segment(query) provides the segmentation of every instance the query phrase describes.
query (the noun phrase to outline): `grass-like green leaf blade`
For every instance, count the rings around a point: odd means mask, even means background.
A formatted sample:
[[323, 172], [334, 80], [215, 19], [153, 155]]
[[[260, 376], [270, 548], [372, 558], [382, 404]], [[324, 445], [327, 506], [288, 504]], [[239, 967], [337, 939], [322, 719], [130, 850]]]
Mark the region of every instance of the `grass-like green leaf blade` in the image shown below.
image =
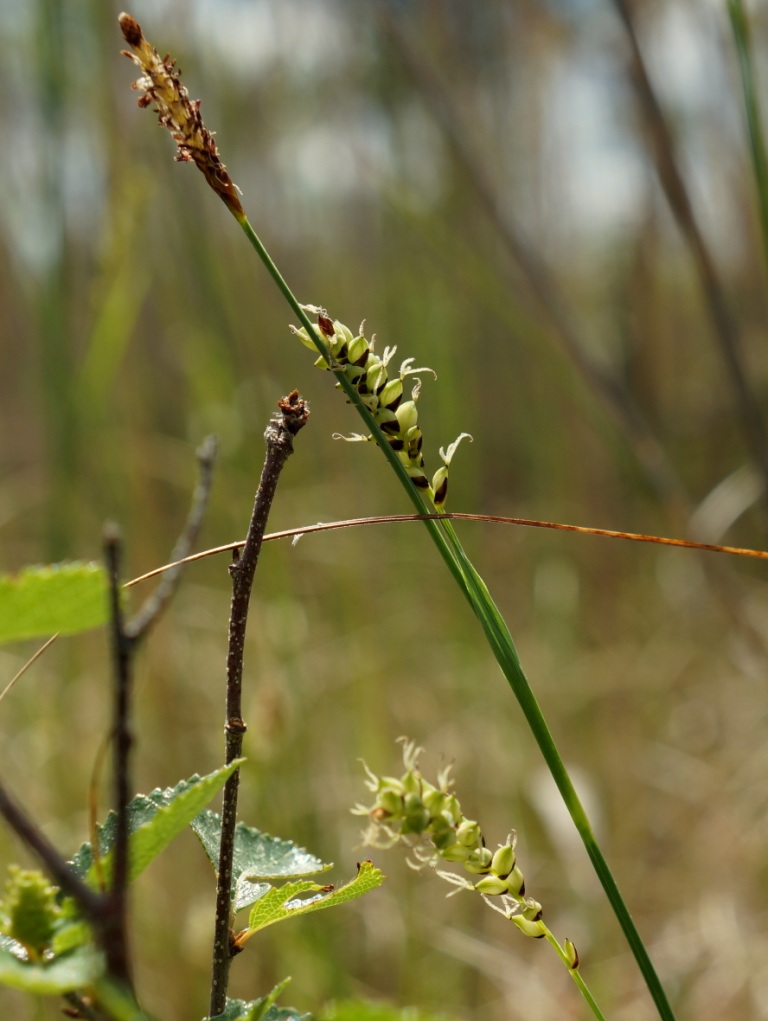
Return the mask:
[[[332, 869], [332, 864], [326, 863], [291, 841], [272, 836], [241, 822], [236, 825], [233, 861], [233, 894], [235, 910], [239, 910], [253, 903], [271, 889], [267, 880], [306, 877]], [[221, 827], [221, 816], [214, 811], [206, 810], [193, 820], [192, 827], [214, 868], [218, 873], [218, 863]]]
[[278, 921], [348, 902], [365, 894], [383, 883], [384, 875], [369, 860], [359, 864], [356, 877], [339, 888], [321, 886], [310, 881], [304, 880], [288, 883], [278, 888], [272, 888], [256, 902], [249, 916], [248, 936]]
[[0, 984], [16, 988], [33, 995], [52, 996], [90, 985], [104, 970], [103, 957], [91, 947], [85, 947], [49, 962], [33, 962], [21, 960], [11, 947], [12, 941], [2, 937], [0, 941]]
[[108, 610], [106, 573], [99, 564], [74, 562], [40, 566], [28, 567], [16, 575], [0, 574], [0, 642], [8, 642], [50, 635], [54, 633], [71, 634], [95, 628], [105, 622]]
[[[146, 795], [138, 794], [128, 806], [130, 840], [129, 847], [129, 881], [133, 880], [201, 811], [217, 793], [231, 774], [245, 760], [239, 759], [203, 777], [195, 775], [171, 788], [157, 789]], [[99, 827], [99, 852], [103, 874], [110, 879], [116, 826], [116, 813], [110, 812], [103, 825]], [[76, 872], [90, 884], [97, 885], [98, 875], [90, 842], [79, 849], [72, 862]]]

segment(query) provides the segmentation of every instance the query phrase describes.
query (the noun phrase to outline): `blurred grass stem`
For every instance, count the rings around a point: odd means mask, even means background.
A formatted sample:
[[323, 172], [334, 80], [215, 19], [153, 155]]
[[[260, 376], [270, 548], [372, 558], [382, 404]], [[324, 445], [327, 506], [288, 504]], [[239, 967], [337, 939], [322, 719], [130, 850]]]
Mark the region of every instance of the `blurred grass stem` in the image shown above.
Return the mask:
[[390, 42], [396, 49], [400, 60], [425, 101], [434, 119], [439, 126], [458, 166], [475, 194], [482, 209], [527, 283], [539, 314], [548, 325], [553, 336], [591, 391], [605, 408], [626, 439], [650, 486], [665, 500], [685, 498], [684, 486], [666, 451], [623, 382], [596, 362], [577, 322], [577, 317], [559, 288], [547, 263], [510, 211], [506, 199], [500, 197], [481, 157], [483, 147], [477, 143], [475, 133], [465, 119], [461, 118], [442, 83], [406, 33], [395, 15], [382, 5], [378, 16]]
[[625, 29], [630, 49], [630, 72], [655, 159], [657, 175], [679, 229], [688, 247], [699, 279], [704, 300], [732, 387], [736, 413], [740, 415], [745, 440], [763, 480], [763, 500], [768, 507], [768, 440], [763, 413], [747, 381], [740, 330], [730, 310], [714, 259], [701, 231], [685, 181], [680, 171], [675, 143], [649, 75], [635, 29], [631, 0], [613, 0], [614, 7]]
[[759, 209], [761, 229], [766, 269], [768, 269], [768, 158], [766, 151], [760, 111], [758, 88], [751, 44], [751, 33], [748, 15], [742, 0], [728, 0], [728, 10], [740, 67], [743, 97], [749, 135], [751, 155]]

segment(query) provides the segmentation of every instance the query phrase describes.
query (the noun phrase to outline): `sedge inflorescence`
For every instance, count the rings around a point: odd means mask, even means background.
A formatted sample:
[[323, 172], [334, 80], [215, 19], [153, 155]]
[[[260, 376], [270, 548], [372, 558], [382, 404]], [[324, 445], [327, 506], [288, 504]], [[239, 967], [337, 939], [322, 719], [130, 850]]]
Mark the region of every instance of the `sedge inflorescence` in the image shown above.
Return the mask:
[[[403, 842], [411, 849], [416, 860], [415, 867], [432, 867], [439, 877], [459, 888], [481, 894], [488, 904], [514, 923], [527, 936], [543, 938], [549, 932], [542, 919], [542, 905], [525, 894], [524, 877], [517, 863], [515, 834], [509, 834], [506, 843], [492, 850], [486, 846], [478, 822], [465, 816], [458, 799], [453, 792], [449, 766], [439, 773], [436, 785], [422, 777], [418, 764], [422, 749], [406, 739], [401, 739], [404, 747], [403, 756], [405, 771], [401, 777], [378, 776], [365, 765], [367, 776], [366, 785], [374, 795], [374, 803], [369, 806], [357, 805], [353, 813], [369, 817], [369, 825], [364, 834], [365, 844], [387, 848]], [[441, 862], [459, 864], [473, 879], [438, 868]]]
[[[356, 335], [344, 324], [330, 318], [324, 309], [313, 305], [302, 305], [304, 310], [317, 317], [318, 331], [328, 350], [328, 359], [322, 356], [314, 363], [322, 368], [343, 371], [364, 404], [371, 413], [404, 467], [412, 483], [427, 496], [438, 511], [444, 506], [448, 488], [448, 467], [459, 443], [470, 435], [464, 432], [446, 449], [440, 448], [442, 463], [430, 481], [427, 477], [422, 453], [423, 435], [418, 423], [417, 402], [422, 382], [416, 377], [409, 399], [405, 399], [405, 379], [418, 373], [435, 373], [427, 367], [414, 368], [412, 357], [402, 362], [398, 376], [390, 379], [388, 365], [396, 351], [396, 347], [387, 347], [381, 356], [375, 353], [375, 336], [368, 340], [364, 334], [364, 322]], [[291, 330], [304, 345], [314, 350], [316, 346], [307, 329], [292, 326]], [[347, 437], [335, 437], [353, 440], [371, 440], [369, 436], [354, 434]]]
[[187, 89], [182, 83], [174, 61], [168, 56], [162, 57], [146, 39], [139, 24], [130, 14], [121, 13], [118, 20], [124, 38], [131, 51], [121, 51], [141, 69], [142, 75], [131, 87], [144, 93], [138, 100], [138, 105], [143, 108], [154, 103], [160, 124], [168, 129], [177, 145], [176, 161], [193, 162], [204, 175], [209, 185], [222, 199], [236, 218], [241, 219], [245, 215], [240, 200], [237, 187], [231, 179], [220, 156], [212, 134], [206, 127], [201, 117], [199, 100], [190, 100]]

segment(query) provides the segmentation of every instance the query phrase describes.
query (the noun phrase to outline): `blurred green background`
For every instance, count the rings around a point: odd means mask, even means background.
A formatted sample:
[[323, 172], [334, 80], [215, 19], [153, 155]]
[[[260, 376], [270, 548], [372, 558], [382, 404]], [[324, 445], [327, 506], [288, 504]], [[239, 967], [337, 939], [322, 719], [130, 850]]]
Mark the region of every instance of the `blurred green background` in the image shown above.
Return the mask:
[[[766, 547], [766, 505], [698, 276], [658, 181], [629, 73], [629, 40], [609, 0], [355, 2], [351, 0], [138, 0], [131, 9], [158, 50], [175, 55], [259, 233], [300, 298], [368, 331], [429, 367], [419, 404], [428, 470], [437, 467], [437, 450], [464, 429], [475, 437], [454, 459], [448, 507]], [[54, 559], [99, 557], [102, 522], [117, 519], [126, 535], [126, 577], [164, 563], [187, 511], [200, 439], [215, 431], [222, 449], [203, 546], [243, 536], [263, 455], [262, 433], [279, 397], [298, 386], [313, 411], [281, 482], [271, 528], [411, 509], [374, 447], [331, 439], [359, 428], [356, 417], [286, 328], [291, 317], [230, 216], [192, 166], [173, 163], [173, 145], [150, 111], [138, 111], [116, 21], [120, 7], [104, 0], [0, 0], [0, 101], [5, 141], [0, 168], [0, 547], [3, 571]], [[768, 1017], [767, 573], [762, 564], [521, 528], [461, 524], [459, 533], [506, 616], [532, 683], [679, 1017]], [[243, 818], [337, 863], [332, 878], [346, 879], [363, 853], [350, 807], [363, 797], [361, 755], [380, 773], [397, 769], [401, 733], [426, 746], [425, 772], [453, 760], [462, 803], [494, 845], [515, 827], [528, 891], [543, 903], [551, 929], [577, 943], [587, 980], [612, 1021], [656, 1016], [621, 935], [482, 636], [419, 525], [405, 524], [331, 533], [263, 549], [248, 638]], [[585, 1009], [555, 956], [467, 896], [446, 901], [444, 884], [409, 871], [399, 851], [374, 852], [389, 881], [371, 898], [261, 934], [234, 963], [232, 995], [256, 997], [288, 973], [295, 979], [284, 1000], [308, 1011], [330, 998], [361, 994], [480, 1020], [584, 1018]], [[635, 3], [637, 34], [679, 149], [679, 162], [742, 342], [741, 362], [759, 413], [766, 396], [766, 282], [733, 41], [720, 0]], [[109, 669], [103, 633], [57, 643], [0, 705], [2, 776], [61, 849], [71, 853], [87, 835], [87, 792], [98, 746], [108, 728]], [[225, 556], [197, 563], [137, 662], [137, 790], [166, 785], [221, 764], [228, 581]], [[214, 882], [191, 833], [149, 869], [135, 890], [133, 944], [144, 1005], [163, 1019], [200, 1017], [206, 1012]], [[22, 1021], [60, 1016], [54, 1002], [40, 1007], [0, 990], [0, 1016]], [[762, 7], [752, 20], [758, 69], [767, 84], [768, 22]], [[0, 686], [15, 674], [36, 645], [0, 649]], [[27, 858], [15, 839], [1, 833], [0, 864]]]

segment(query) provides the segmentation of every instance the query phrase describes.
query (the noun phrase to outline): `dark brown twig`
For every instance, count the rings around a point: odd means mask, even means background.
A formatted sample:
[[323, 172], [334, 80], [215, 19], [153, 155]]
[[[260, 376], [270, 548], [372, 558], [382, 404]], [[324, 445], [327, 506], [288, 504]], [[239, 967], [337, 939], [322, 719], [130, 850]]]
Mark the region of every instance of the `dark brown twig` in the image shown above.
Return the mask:
[[119, 576], [121, 539], [117, 527], [110, 525], [105, 530], [105, 559], [109, 578], [111, 638], [115, 684], [114, 689], [113, 728], [114, 754], [114, 801], [116, 816], [112, 888], [103, 895], [102, 935], [109, 973], [119, 982], [131, 988], [131, 972], [128, 945], [127, 922], [128, 848], [128, 805], [130, 798], [130, 753], [134, 742], [130, 724], [131, 712], [131, 664], [134, 641], [126, 632], [121, 597]]
[[33, 852], [45, 868], [51, 878], [63, 891], [74, 899], [85, 917], [94, 924], [98, 924], [101, 913], [101, 897], [78, 877], [70, 866], [47, 839], [39, 828], [26, 813], [11, 797], [0, 782], [0, 814], [26, 847]]
[[[197, 450], [199, 469], [199, 480], [193, 493], [191, 506], [187, 519], [170, 557], [174, 561], [182, 561], [189, 555], [200, 531], [208, 503], [213, 481], [213, 472], [217, 451], [216, 437], [208, 436]], [[145, 602], [126, 625], [126, 633], [134, 640], [140, 640], [162, 613], [176, 591], [181, 577], [181, 565], [177, 571], [169, 572], [155, 591]]]
[[[131, 661], [136, 646], [167, 605], [178, 584], [179, 574], [199, 531], [210, 491], [216, 443], [209, 437], [198, 451], [201, 468], [200, 480], [194, 494], [190, 514], [173, 552], [178, 562], [170, 578], [166, 578], [131, 621], [124, 621], [119, 575], [121, 542], [117, 527], [107, 526], [104, 538], [105, 557], [109, 586], [111, 635], [115, 683], [113, 718], [114, 758], [114, 797], [116, 818], [112, 888], [98, 894], [79, 878], [65, 860], [0, 784], [0, 813], [28, 848], [39, 858], [54, 882], [76, 901], [81, 912], [93, 927], [96, 939], [105, 956], [107, 971], [113, 981], [133, 993], [127, 931], [127, 891], [129, 871], [129, 844], [130, 756], [133, 740], [130, 727], [131, 709]], [[84, 1017], [102, 1018], [102, 1014], [95, 1008], [78, 1000], [71, 1005]], [[94, 855], [99, 853], [94, 844]]]
[[686, 184], [680, 171], [675, 143], [649, 75], [635, 30], [631, 6], [628, 0], [613, 0], [614, 6], [625, 29], [630, 49], [631, 73], [641, 112], [652, 147], [658, 177], [670, 208], [688, 247], [698, 275], [704, 299], [729, 376], [747, 445], [763, 479], [763, 497], [768, 501], [768, 438], [763, 414], [747, 382], [739, 327], [729, 308], [724, 288], [696, 217]]
[[[281, 472], [293, 449], [293, 438], [306, 423], [309, 413], [307, 403], [295, 391], [278, 402], [282, 416], [271, 420], [265, 433], [267, 451], [245, 542], [240, 551], [236, 550], [230, 569], [232, 588], [227, 663], [227, 684], [225, 738], [227, 764], [240, 757], [246, 726], [242, 717], [242, 686], [244, 647], [251, 590], [269, 513]], [[231, 939], [233, 858], [239, 782], [239, 770], [235, 770], [224, 786], [217, 884], [215, 927], [212, 954], [212, 973], [210, 1015], [215, 1016], [225, 1009], [230, 966], [234, 951]]]
[[[139, 641], [144, 637], [168, 604], [178, 585], [182, 566], [163, 579], [158, 588], [131, 620], [125, 621], [122, 607], [119, 576], [120, 538], [116, 529], [110, 525], [105, 531], [105, 556], [110, 586], [110, 615], [115, 684], [114, 723], [114, 799], [116, 815], [113, 880], [111, 888], [104, 896], [102, 931], [108, 971], [114, 979], [131, 989], [131, 971], [128, 947], [127, 908], [129, 833], [128, 806], [131, 794], [130, 757], [134, 739], [131, 730], [131, 668], [133, 653]], [[210, 494], [217, 442], [209, 436], [198, 450], [200, 477], [193, 495], [191, 510], [173, 551], [188, 555], [200, 529]]]
[[548, 323], [553, 335], [587, 384], [609, 413], [626, 438], [649, 483], [663, 499], [684, 497], [684, 487], [664, 448], [640, 409], [621, 381], [608, 373], [589, 355], [587, 345], [576, 323], [576, 317], [559, 289], [546, 262], [500, 198], [480, 157], [481, 147], [475, 144], [472, 131], [451, 101], [443, 84], [406, 33], [400, 19], [384, 5], [379, 5], [379, 18], [404, 67], [420, 91], [432, 115], [441, 128], [457, 164], [474, 191], [480, 204], [526, 281], [541, 316]]

